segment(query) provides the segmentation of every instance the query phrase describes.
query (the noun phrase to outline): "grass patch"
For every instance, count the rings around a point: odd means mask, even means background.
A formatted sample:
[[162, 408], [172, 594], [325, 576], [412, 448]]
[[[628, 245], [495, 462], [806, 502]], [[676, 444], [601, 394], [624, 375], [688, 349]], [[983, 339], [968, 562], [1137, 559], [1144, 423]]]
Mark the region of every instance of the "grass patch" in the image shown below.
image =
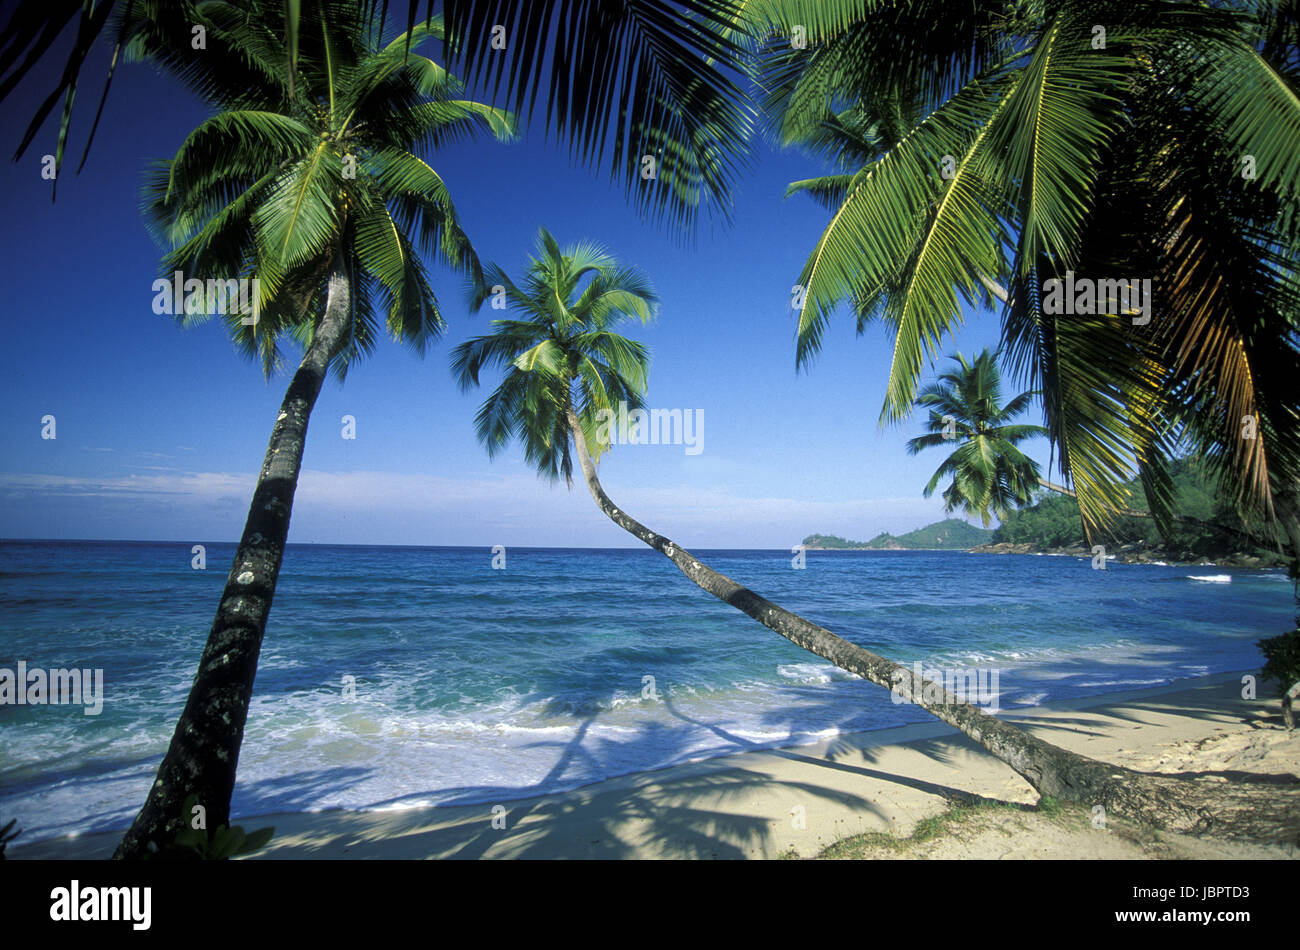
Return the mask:
[[1061, 815], [1062, 811], [1060, 802], [1053, 797], [1044, 795], [1040, 799], [1038, 805], [1038, 811], [1046, 817], [1055, 819]]
[[868, 858], [882, 850], [898, 853], [904, 852], [918, 845], [944, 836], [974, 819], [1002, 813], [1020, 812], [1026, 810], [1025, 806], [991, 799], [976, 799], [967, 801], [956, 801], [945, 811], [917, 822], [909, 836], [903, 837], [884, 832], [869, 832], [849, 837], [829, 846], [817, 855], [817, 859], [846, 860]]

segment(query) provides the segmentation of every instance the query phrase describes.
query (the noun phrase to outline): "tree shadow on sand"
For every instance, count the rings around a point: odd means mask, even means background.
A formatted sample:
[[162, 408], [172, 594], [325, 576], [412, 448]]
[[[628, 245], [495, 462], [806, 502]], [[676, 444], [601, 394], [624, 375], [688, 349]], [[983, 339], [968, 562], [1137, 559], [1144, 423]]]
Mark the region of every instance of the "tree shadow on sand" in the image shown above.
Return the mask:
[[[430, 796], [420, 792], [368, 803], [366, 812], [332, 812], [322, 826], [327, 838], [312, 833], [272, 842], [264, 856], [276, 858], [311, 858], [325, 855], [452, 858], [509, 857], [623, 858], [650, 855], [678, 858], [743, 858], [755, 854], [776, 855], [778, 832], [790, 825], [790, 814], [767, 814], [749, 806], [764, 792], [770, 796], [773, 780], [767, 772], [728, 760], [689, 762], [693, 732], [657, 722], [644, 723], [631, 738], [608, 739], [591, 731], [602, 713], [592, 710], [583, 716], [574, 735], [566, 740], [540, 740], [527, 748], [559, 746], [558, 759], [538, 781], [516, 785], [466, 785], [438, 791], [438, 807], [413, 807]], [[835, 804], [889, 822], [889, 815], [870, 799], [799, 778], [778, 783], [792, 802]], [[782, 750], [765, 751], [839, 773], [850, 772], [901, 784], [934, 795], [960, 795], [956, 789]], [[686, 715], [670, 700], [664, 700], [669, 713], [681, 722], [708, 730], [737, 751], [756, 751], [763, 747], [714, 725]], [[669, 771], [642, 772], [621, 764], [658, 760], [689, 761]], [[600, 781], [620, 769], [632, 773], [611, 782]], [[249, 797], [265, 797], [258, 788], [250, 788]], [[568, 714], [573, 704], [560, 703]]]
[[[865, 795], [802, 778], [774, 779], [759, 763], [717, 758], [691, 762], [693, 732], [657, 722], [643, 723], [631, 738], [611, 739], [592, 733], [601, 711], [586, 709], [572, 738], [539, 740], [525, 748], [559, 747], [557, 760], [538, 781], [516, 785], [465, 785], [439, 791], [437, 808], [418, 807], [430, 794], [414, 793], [368, 803], [366, 812], [333, 812], [322, 826], [326, 838], [312, 833], [273, 843], [265, 856], [277, 858], [309, 858], [325, 856], [429, 858], [536, 857], [622, 858], [649, 855], [677, 858], [737, 858], [778, 853], [778, 834], [790, 826], [790, 814], [769, 814], [749, 805], [765, 794], [769, 813], [774, 782], [792, 803], [835, 805], [887, 827], [893, 818], [888, 809]], [[674, 719], [711, 733], [736, 752], [759, 752], [841, 775], [848, 774], [952, 801], [989, 800], [954, 787], [791, 749], [770, 748], [686, 713], [666, 695], [662, 704]], [[609, 782], [601, 781], [625, 764], [654, 760], [687, 761], [667, 771], [637, 772]], [[573, 714], [573, 702], [558, 702], [552, 712]]]

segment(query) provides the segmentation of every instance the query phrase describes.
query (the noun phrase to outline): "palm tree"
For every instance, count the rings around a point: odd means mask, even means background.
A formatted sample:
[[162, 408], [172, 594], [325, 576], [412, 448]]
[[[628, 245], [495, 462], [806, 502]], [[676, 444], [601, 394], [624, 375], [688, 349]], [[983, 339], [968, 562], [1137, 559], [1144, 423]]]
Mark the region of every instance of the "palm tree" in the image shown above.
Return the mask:
[[[930, 410], [927, 420], [928, 433], [908, 441], [908, 453], [914, 455], [925, 449], [955, 443], [956, 447], [923, 489], [924, 497], [930, 497], [941, 479], [950, 475], [953, 481], [943, 494], [946, 512], [961, 511], [980, 516], [986, 528], [993, 516], [1004, 520], [1009, 510], [1032, 502], [1036, 486], [1077, 500], [1076, 492], [1040, 477], [1038, 465], [1015, 446], [1026, 439], [1050, 434], [1044, 426], [1008, 423], [1028, 408], [1035, 392], [1025, 391], [1000, 408], [1001, 380], [996, 354], [985, 349], [972, 365], [959, 353], [951, 358], [959, 365], [920, 390], [914, 405]], [[1169, 521], [1241, 535], [1243, 540], [1256, 541], [1255, 536], [1227, 525], [1217, 525], [1189, 515], [1169, 511]], [[1152, 519], [1151, 511], [1120, 506], [1113, 513], [1125, 517]]]
[[[541, 92], [546, 91], [545, 125], [587, 163], [607, 168], [620, 180], [629, 199], [650, 220], [670, 222], [690, 231], [702, 210], [728, 220], [733, 182], [749, 165], [754, 108], [741, 82], [751, 71], [746, 41], [739, 27], [747, 0], [627, 0], [618, 4], [584, 0], [449, 0], [442, 4], [446, 26], [444, 55], [450, 67], [512, 100], [515, 110], [530, 117]], [[129, 48], [141, 24], [168, 22], [174, 36], [189, 36], [192, 24], [202, 23], [216, 4], [190, 0], [21, 0], [0, 35], [0, 102], [13, 92], [75, 19], [76, 31], [59, 80], [37, 108], [14, 157], [21, 158], [54, 108], [63, 100], [54, 158], [61, 169], [81, 70], [92, 47], [103, 34], [114, 38], [112, 61], [80, 163], [84, 166], [121, 51]], [[297, 68], [299, 36], [334, 0], [286, 0], [273, 26], [283, 37], [276, 55], [292, 92]], [[382, 34], [390, 3], [358, 0], [354, 16]], [[432, 22], [433, 0], [407, 0], [405, 24], [409, 36], [422, 9], [426, 25]], [[258, 0], [229, 0], [229, 8], [257, 7]], [[646, 156], [654, 159], [653, 175], [647, 176]]]
[[[133, 858], [165, 845], [181, 826], [181, 804], [192, 794], [206, 810], [209, 828], [227, 824], [237, 762], [262, 641], [284, 551], [310, 414], [330, 366], [339, 375], [376, 345], [381, 319], [390, 335], [421, 350], [445, 323], [419, 254], [434, 256], [480, 280], [481, 270], [443, 180], [418, 154], [449, 140], [485, 129], [507, 138], [513, 126], [508, 115], [459, 97], [460, 83], [437, 64], [414, 50], [442, 32], [438, 20], [379, 48], [349, 4], [331, 5], [312, 33], [301, 35], [296, 84], [289, 92], [282, 42], [273, 27], [282, 10], [278, 0], [238, 8], [208, 8], [208, 57], [188, 57], [166, 32], [141, 31], [138, 38], [152, 60], [171, 66], [218, 111], [190, 134], [172, 160], [159, 164], [145, 186], [146, 210], [158, 233], [173, 246], [161, 270], [200, 280], [255, 279], [260, 283], [259, 313], [225, 315], [232, 337], [248, 356], [259, 356], [268, 376], [282, 363], [279, 342], [290, 337], [305, 348], [277, 416], [237, 552], [187, 702], [144, 805], [117, 850], [116, 857]], [[177, 316], [185, 325], [211, 317], [207, 312]]]
[[[601, 413], [622, 399], [631, 407], [643, 407], [648, 355], [642, 345], [612, 332], [619, 322], [631, 318], [647, 321], [654, 312], [655, 298], [644, 278], [588, 244], [561, 250], [552, 235], [541, 230], [538, 256], [531, 259], [524, 279], [517, 285], [495, 264], [485, 271], [523, 318], [494, 320], [495, 332], [466, 341], [453, 352], [453, 369], [464, 391], [477, 386], [484, 368], [500, 368], [505, 377], [479, 409], [475, 431], [491, 455], [518, 439], [527, 458], [546, 478], [571, 480], [573, 450], [596, 506], [613, 522], [667, 558], [693, 583], [799, 646], [874, 683], [895, 691], [966, 734], [1018, 773], [1042, 794], [1104, 807], [1113, 813], [1142, 818], [1169, 829], [1273, 837], [1300, 831], [1300, 810], [1293, 801], [1278, 803], [1279, 786], [1242, 783], [1206, 785], [1174, 777], [1139, 773], [1087, 758], [1049, 744], [972, 706], [899, 664], [852, 643], [769, 600], [712, 569], [669, 538], [652, 531], [608, 498], [595, 467], [612, 442]], [[472, 301], [479, 308], [489, 294], [479, 288]]]
[[[570, 446], [574, 432], [584, 433], [582, 445], [592, 444], [597, 458], [609, 447], [608, 437], [597, 439], [602, 410], [612, 411], [622, 402], [630, 409], [643, 408], [649, 356], [645, 346], [611, 331], [619, 322], [630, 317], [647, 323], [654, 315], [658, 300], [644, 276], [634, 269], [620, 267], [601, 247], [583, 243], [563, 250], [553, 236], [543, 227], [537, 241], [538, 256], [531, 259], [525, 277], [518, 285], [496, 264], [485, 269], [483, 286], [475, 288], [470, 308], [479, 310], [494, 286], [505, 291], [505, 299], [528, 315], [526, 320], [493, 320], [494, 333], [463, 342], [453, 351], [453, 369], [464, 392], [478, 385], [484, 366], [506, 369], [505, 378], [482, 405], [476, 417], [476, 433], [492, 457], [516, 439], [522, 443], [527, 461], [552, 481], [562, 476], [571, 485], [573, 472]], [[578, 294], [579, 284], [588, 278], [585, 288]]]
[[1010, 509], [1031, 502], [1035, 486], [1048, 484], [1039, 477], [1037, 463], [1015, 447], [1022, 441], [1048, 434], [1042, 426], [1009, 422], [1028, 408], [1035, 393], [1026, 390], [1001, 407], [1001, 384], [996, 355], [985, 348], [971, 364], [960, 352], [951, 358], [959, 365], [921, 389], [914, 404], [929, 410], [928, 432], [907, 442], [908, 454], [915, 455], [926, 449], [956, 442], [957, 446], [927, 483], [922, 493], [929, 498], [942, 478], [952, 477], [951, 485], [943, 492], [946, 514], [958, 510], [980, 516], [986, 528], [993, 516], [1003, 520]]
[[[1223, 494], [1264, 522], [1277, 516], [1300, 554], [1300, 391], [1292, 384], [1300, 364], [1295, 331], [1300, 304], [1300, 68], [1295, 55], [1299, 19], [1294, 3], [1188, 4], [1020, 0], [958, 7], [929, 0], [866, 7], [851, 0], [768, 0], [750, 8], [748, 31], [761, 40], [766, 108], [780, 143], [805, 147], [838, 162], [838, 173], [791, 184], [829, 207], [833, 214], [803, 268], [797, 363], [804, 366], [817, 351], [827, 322], [841, 304], [853, 308], [860, 330], [877, 318], [888, 324], [895, 350], [881, 421], [897, 420], [910, 411], [923, 365], [960, 321], [962, 307], [1002, 302], [1004, 351], [1018, 373], [1042, 394], [1047, 425], [1065, 480], [1076, 489], [1086, 534], [1122, 510], [1136, 469], [1157, 520], [1167, 520], [1172, 499], [1167, 461], [1188, 446], [1211, 462]], [[1140, 326], [1124, 302], [1095, 303], [1086, 314], [1059, 315], [1042, 306], [1048, 285], [1072, 272], [1093, 279], [1150, 279], [1157, 305]], [[795, 26], [806, 32], [805, 49], [789, 48]]]

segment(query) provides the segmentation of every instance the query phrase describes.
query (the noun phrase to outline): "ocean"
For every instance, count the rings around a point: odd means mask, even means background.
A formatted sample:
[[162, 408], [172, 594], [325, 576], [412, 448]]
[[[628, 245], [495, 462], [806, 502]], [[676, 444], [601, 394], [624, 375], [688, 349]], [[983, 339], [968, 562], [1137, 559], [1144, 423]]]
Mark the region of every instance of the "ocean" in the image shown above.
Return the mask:
[[[380, 809], [499, 802], [577, 787], [606, 778], [749, 749], [812, 743], [839, 734], [931, 720], [928, 714], [794, 646], [692, 584], [650, 549], [507, 549], [504, 569], [494, 569], [490, 548], [289, 545], [267, 631], [241, 756], [232, 812], [237, 816], [328, 809]], [[947, 552], [808, 552], [801, 571], [786, 551], [693, 551], [714, 569], [868, 649], [924, 670], [996, 670], [1000, 709], [1162, 684], [1193, 676], [1259, 668], [1257, 640], [1294, 627], [1295, 603], [1284, 572], [1114, 563], [1094, 571], [1088, 559]], [[0, 823], [19, 818], [23, 843], [62, 834], [125, 827], [141, 804], [182, 709], [234, 551], [234, 544], [206, 544], [207, 570], [194, 570], [189, 543], [1, 541], [0, 546], [0, 667], [103, 669], [103, 708], [96, 716], [74, 705], [0, 705]]]

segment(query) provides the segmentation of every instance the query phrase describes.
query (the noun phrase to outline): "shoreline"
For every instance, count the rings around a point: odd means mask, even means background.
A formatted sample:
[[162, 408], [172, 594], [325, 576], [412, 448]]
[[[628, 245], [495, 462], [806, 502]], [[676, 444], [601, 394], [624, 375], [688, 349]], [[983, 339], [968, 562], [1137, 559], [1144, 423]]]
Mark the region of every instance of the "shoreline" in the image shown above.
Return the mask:
[[[1084, 547], [1044, 548], [1027, 543], [998, 542], [983, 544], [968, 548], [845, 547], [802, 546], [806, 552], [862, 552], [959, 553], [985, 555], [1014, 555], [1048, 557], [1067, 557], [1089, 561], [1093, 556], [1090, 550]], [[1118, 564], [1175, 567], [1216, 567], [1228, 569], [1268, 572], [1285, 572], [1285, 565], [1265, 562], [1255, 555], [1229, 555], [1216, 559], [1186, 560], [1135, 545], [1116, 548], [1106, 559]]]
[[[948, 809], [954, 797], [972, 796], [1030, 805], [1039, 797], [1021, 777], [950, 727], [937, 720], [831, 737], [811, 744], [743, 751], [605, 779], [571, 790], [491, 803], [361, 811], [338, 809], [235, 817], [246, 831], [274, 825], [276, 836], [256, 858], [287, 859], [462, 858], [771, 858], [793, 852], [805, 858], [849, 835], [873, 831], [906, 835], [917, 822]], [[1003, 711], [998, 718], [1018, 723], [1055, 744], [1096, 758], [1150, 771], [1196, 769], [1297, 772], [1300, 765], [1300, 731], [1286, 738], [1275, 699], [1241, 700], [1241, 677], [1255, 669], [1179, 680], [1163, 686], [1108, 693]], [[121, 830], [12, 843], [7, 854], [12, 859], [108, 858], [120, 837]], [[1217, 856], [1294, 857], [1295, 848], [1222, 843]]]
[[[1119, 564], [1176, 567], [1215, 567], [1231, 569], [1270, 572], [1285, 571], [1284, 564], [1268, 563], [1258, 555], [1230, 554], [1213, 559], [1186, 560], [1140, 543], [1115, 547], [1107, 559]], [[1071, 557], [1088, 561], [1093, 555], [1089, 549], [1078, 546], [1059, 548], [1043, 548], [1027, 543], [998, 542], [965, 549], [965, 553], [976, 554]]]

